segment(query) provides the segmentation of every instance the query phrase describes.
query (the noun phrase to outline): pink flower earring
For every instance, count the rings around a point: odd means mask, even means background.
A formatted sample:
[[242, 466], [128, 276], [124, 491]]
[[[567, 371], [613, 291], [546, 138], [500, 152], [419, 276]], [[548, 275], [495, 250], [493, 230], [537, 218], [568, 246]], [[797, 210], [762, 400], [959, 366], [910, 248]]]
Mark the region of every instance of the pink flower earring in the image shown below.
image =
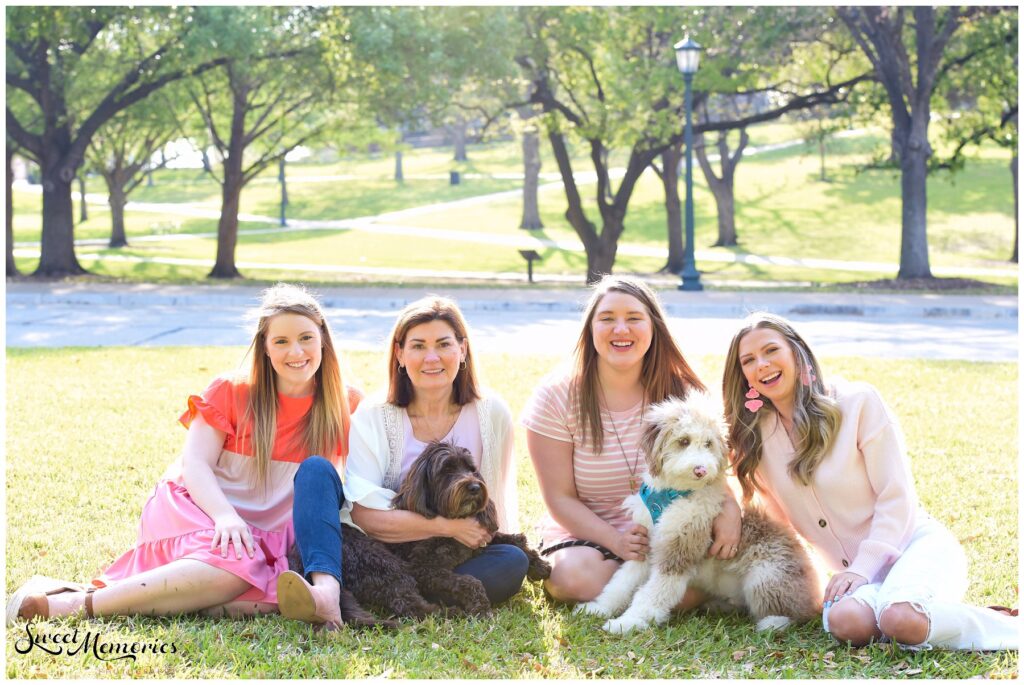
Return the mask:
[[762, 400], [758, 399], [760, 395], [757, 390], [751, 387], [748, 391], [745, 396], [749, 400], [744, 403], [745, 408], [755, 414], [764, 404]]
[[802, 372], [801, 377], [802, 384], [805, 386], [810, 386], [813, 382], [817, 380], [816, 376], [813, 371], [813, 370], [809, 368], [805, 368]]

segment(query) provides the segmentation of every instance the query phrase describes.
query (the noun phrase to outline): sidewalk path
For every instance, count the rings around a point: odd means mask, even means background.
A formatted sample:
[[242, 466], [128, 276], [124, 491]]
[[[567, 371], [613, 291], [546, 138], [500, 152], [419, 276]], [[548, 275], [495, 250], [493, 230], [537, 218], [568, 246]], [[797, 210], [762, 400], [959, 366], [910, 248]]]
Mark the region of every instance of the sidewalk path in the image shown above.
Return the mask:
[[[916, 296], [735, 292], [682, 293], [676, 290], [661, 290], [671, 329], [687, 355], [722, 355], [740, 318], [750, 311], [766, 308], [793, 319], [822, 356], [856, 356], [1014, 362], [1018, 359], [1017, 299], [1013, 297]], [[182, 286], [12, 283], [7, 284], [7, 347], [40, 347], [138, 345], [246, 345], [250, 335], [241, 324], [245, 312], [255, 304], [260, 289], [252, 286]], [[435, 291], [455, 298], [467, 314], [476, 350], [516, 355], [533, 354], [565, 355], [572, 349], [579, 331], [579, 312], [588, 292], [583, 289], [463, 289], [438, 287]], [[423, 288], [348, 288], [319, 289], [331, 324], [344, 350], [380, 350], [399, 308], [425, 294]]]

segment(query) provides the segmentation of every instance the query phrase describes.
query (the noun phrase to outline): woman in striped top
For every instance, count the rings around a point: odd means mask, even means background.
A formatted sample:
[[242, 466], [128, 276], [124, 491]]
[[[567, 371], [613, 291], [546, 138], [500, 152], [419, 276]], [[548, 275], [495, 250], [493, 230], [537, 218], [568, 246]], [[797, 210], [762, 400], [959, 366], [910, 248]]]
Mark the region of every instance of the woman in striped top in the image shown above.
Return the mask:
[[[564, 377], [549, 378], [536, 389], [521, 418], [527, 430], [527, 444], [548, 512], [540, 524], [543, 554], [549, 557], [553, 570], [545, 588], [556, 600], [578, 602], [595, 599], [623, 560], [642, 559], [649, 550], [647, 529], [633, 523], [621, 505], [624, 498], [638, 490], [647, 465], [639, 447], [645, 408], [671, 396], [684, 397], [691, 388], [706, 389], [671, 338], [660, 303], [649, 287], [637, 279], [608, 275], [595, 286], [585, 311], [572, 372]], [[739, 538], [741, 512], [731, 495], [715, 524], [715, 541], [708, 553], [724, 559], [732, 558]], [[693, 606], [701, 598], [689, 592], [683, 606]]]

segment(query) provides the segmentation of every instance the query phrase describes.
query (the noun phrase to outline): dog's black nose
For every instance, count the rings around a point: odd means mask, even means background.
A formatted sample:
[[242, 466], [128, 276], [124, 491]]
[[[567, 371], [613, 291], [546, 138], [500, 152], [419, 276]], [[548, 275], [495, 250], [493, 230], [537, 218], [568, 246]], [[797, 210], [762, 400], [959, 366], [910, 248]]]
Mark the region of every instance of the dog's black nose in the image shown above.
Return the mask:
[[475, 494], [479, 493], [481, 489], [480, 483], [472, 483], [468, 485], [467, 489], [470, 493]]

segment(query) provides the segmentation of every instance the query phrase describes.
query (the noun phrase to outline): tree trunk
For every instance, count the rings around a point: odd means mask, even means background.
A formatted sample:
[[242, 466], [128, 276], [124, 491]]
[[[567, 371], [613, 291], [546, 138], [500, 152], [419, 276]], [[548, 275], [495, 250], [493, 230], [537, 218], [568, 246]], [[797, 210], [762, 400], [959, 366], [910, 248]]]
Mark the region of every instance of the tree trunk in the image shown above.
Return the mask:
[[720, 132], [717, 145], [719, 151], [722, 176], [716, 176], [707, 156], [703, 133], [699, 135], [694, 147], [701, 167], [716, 203], [718, 231], [718, 237], [713, 246], [736, 246], [738, 241], [735, 223], [735, 212], [734, 191], [735, 169], [742, 157], [742, 153], [749, 141], [749, 137], [745, 129], [740, 129], [740, 143], [735, 151], [729, 151], [727, 140], [727, 132]]
[[400, 183], [404, 183], [403, 164], [403, 154], [401, 150], [395, 150], [395, 163], [394, 180]]
[[663, 170], [661, 175], [664, 191], [667, 221], [668, 259], [666, 264], [660, 271], [664, 273], [679, 274], [684, 266], [684, 245], [681, 207], [678, 189], [680, 162], [682, 158], [681, 145], [672, 145], [662, 153], [662, 162]]
[[522, 145], [524, 169], [523, 202], [523, 212], [520, 229], [542, 229], [543, 225], [539, 213], [538, 193], [539, 179], [539, 173], [541, 168], [540, 147], [540, 139], [537, 131], [531, 127], [523, 132]]
[[226, 171], [222, 189], [222, 210], [218, 225], [218, 233], [216, 259], [214, 267], [208, 275], [209, 278], [241, 278], [241, 274], [237, 269], [235, 263], [235, 251], [237, 243], [238, 229], [238, 214], [240, 206], [240, 197], [243, 185], [241, 173], [233, 173], [229, 175]]
[[212, 174], [212, 167], [207, 150], [204, 147], [201, 151], [202, 168], [205, 174]]
[[572, 170], [570, 157], [562, 134], [551, 130], [548, 135], [552, 150], [562, 178], [568, 206], [564, 216], [573, 228], [583, 244], [587, 258], [587, 266], [586, 283], [591, 284], [597, 282], [603, 274], [610, 273], [614, 262], [616, 247], [613, 243], [610, 259], [606, 247], [597, 233], [595, 225], [586, 216]]
[[454, 144], [454, 161], [467, 161], [468, 157], [466, 148], [467, 126], [467, 122], [460, 116], [454, 123], [451, 129], [453, 134]]
[[1014, 242], [1012, 255], [1010, 259], [1013, 263], [1018, 263], [1019, 222], [1018, 205], [1018, 155], [1014, 153], [1011, 159], [1010, 168], [1012, 176], [1014, 199]]
[[279, 161], [279, 180], [281, 193], [280, 206], [280, 216], [279, 225], [283, 227], [287, 226], [286, 210], [288, 203], [288, 198], [286, 182], [286, 160], [282, 156]]
[[72, 198], [72, 185], [75, 175], [75, 167], [67, 163], [58, 152], [50, 148], [46, 149], [40, 163], [43, 192], [41, 253], [39, 264], [33, 276], [56, 278], [87, 273], [77, 261], [74, 248], [74, 216]]
[[108, 202], [111, 212], [112, 227], [110, 239], [108, 244], [108, 248], [119, 248], [128, 246], [124, 221], [124, 211], [127, 200], [127, 195], [124, 189], [124, 184], [113, 178], [108, 178]]
[[603, 276], [612, 273], [617, 254], [617, 241], [606, 238], [613, 232], [620, 235], [624, 227], [622, 221], [611, 220], [604, 223], [601, 236], [598, 241], [595, 249], [587, 250], [587, 268], [586, 283], [590, 285], [600, 281]]
[[826, 167], [826, 146], [824, 134], [820, 131], [818, 141], [820, 164], [820, 182], [827, 182]]
[[927, 190], [926, 186], [928, 150], [927, 145], [922, 146], [909, 144], [902, 146], [901, 161], [902, 221], [900, 264], [897, 279], [931, 278], [928, 250], [927, 233]]
[[88, 216], [86, 198], [86, 186], [84, 174], [78, 177], [80, 201], [80, 215], [79, 222], [82, 223], [88, 220]]
[[14, 246], [13, 225], [13, 190], [14, 174], [13, 167], [14, 147], [8, 139], [6, 146], [6, 186], [7, 190], [6, 203], [6, 276], [10, 277], [19, 275], [13, 253]]

